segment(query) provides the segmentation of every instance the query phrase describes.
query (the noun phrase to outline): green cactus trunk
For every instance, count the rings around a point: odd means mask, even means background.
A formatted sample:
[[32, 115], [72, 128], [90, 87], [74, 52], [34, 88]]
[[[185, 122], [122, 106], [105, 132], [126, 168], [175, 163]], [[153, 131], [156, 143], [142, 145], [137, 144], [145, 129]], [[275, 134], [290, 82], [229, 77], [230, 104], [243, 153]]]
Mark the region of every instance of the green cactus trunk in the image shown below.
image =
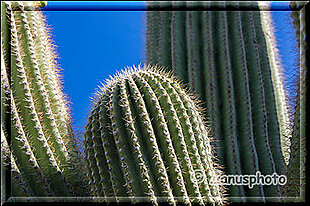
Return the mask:
[[[185, 3], [173, 3], [173, 9], [184, 5], [189, 11], [174, 11], [170, 12], [148, 11], [147, 16], [147, 38], [146, 43], [148, 63], [154, 63], [166, 67], [177, 75], [181, 81], [189, 86], [191, 90], [196, 92], [204, 103], [205, 111], [211, 129], [210, 134], [216, 140], [213, 146], [216, 148], [216, 154], [228, 175], [238, 175], [242, 174], [253, 175], [259, 170], [263, 175], [286, 174], [289, 155], [289, 137], [290, 133], [288, 113], [281, 75], [277, 61], [275, 42], [269, 14], [263, 12], [259, 12], [257, 3], [254, 2], [248, 5], [258, 11], [208, 11], [209, 7], [225, 8], [225, 2], [219, 3], [206, 2], [200, 3], [187, 2]], [[243, 186], [234, 185], [229, 187], [230, 196], [237, 200], [245, 196], [262, 198], [280, 196], [282, 189], [277, 185], [264, 186], [256, 185], [251, 189]], [[197, 6], [203, 7], [207, 11], [190, 11], [192, 7]], [[238, 2], [233, 5], [238, 8]], [[149, 8], [155, 6], [150, 3]]]
[[[2, 2], [1, 21], [1, 91], [1, 141], [7, 140], [11, 145], [10, 149], [2, 150], [11, 157], [12, 173], [12, 197], [53, 197], [82, 196], [87, 194], [83, 178], [83, 163], [70, 126], [71, 119], [62, 90], [55, 62], [55, 56], [42, 13], [38, 11], [33, 11], [32, 3], [22, 2]], [[8, 153], [11, 148], [12, 155]]]
[[[210, 140], [199, 111], [193, 100], [168, 74], [164, 73], [153, 67], [147, 66], [141, 68], [128, 69], [110, 80], [98, 93], [86, 127], [85, 140], [86, 158], [88, 162], [88, 175], [94, 196], [106, 197], [108, 201], [117, 201], [148, 202], [156, 205], [161, 202], [168, 202], [174, 205], [179, 202], [189, 205], [196, 203], [202, 205], [207, 203], [222, 204], [224, 190], [221, 185], [211, 184], [212, 178], [216, 178], [221, 172], [214, 161]], [[201, 173], [205, 180], [200, 182], [196, 173]]]
[[292, 136], [291, 153], [290, 159], [288, 167], [288, 187], [286, 193], [289, 202], [293, 201], [300, 202], [305, 202], [305, 176], [306, 154], [306, 128], [305, 123], [306, 113], [306, 76], [307, 68], [306, 47], [307, 49], [306, 40], [306, 26], [305, 22], [306, 16], [305, 7], [303, 8], [301, 7], [305, 6], [305, 2], [291, 2], [289, 6], [293, 9], [299, 9], [299, 11], [294, 11], [290, 14], [293, 19], [293, 23], [296, 30], [296, 36], [298, 44], [298, 48], [300, 52], [300, 70], [299, 77], [297, 83], [297, 94], [295, 110], [294, 119], [294, 124]]

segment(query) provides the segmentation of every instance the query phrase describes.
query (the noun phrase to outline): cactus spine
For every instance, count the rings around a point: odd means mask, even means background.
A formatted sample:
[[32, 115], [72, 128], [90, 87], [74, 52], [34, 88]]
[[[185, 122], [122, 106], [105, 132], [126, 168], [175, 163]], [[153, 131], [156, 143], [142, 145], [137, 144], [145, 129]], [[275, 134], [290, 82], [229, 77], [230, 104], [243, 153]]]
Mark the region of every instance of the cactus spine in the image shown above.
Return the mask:
[[[276, 64], [275, 45], [265, 36], [273, 32], [270, 26], [270, 18], [262, 13], [251, 11], [247, 12], [231, 11], [173, 11], [163, 16], [163, 12], [147, 12], [147, 62], [160, 64], [173, 72], [194, 91], [198, 94], [204, 103], [211, 130], [211, 136], [215, 138], [216, 153], [227, 174], [243, 174], [252, 175], [259, 171], [264, 175], [281, 174], [286, 174], [288, 158], [289, 145], [285, 144], [289, 141], [288, 114], [282, 82], [278, 75], [280, 74], [279, 68]], [[231, 196], [239, 197], [248, 196], [261, 197], [263, 201], [265, 196], [272, 197], [279, 196], [282, 190], [279, 186], [255, 186], [251, 189], [236, 185], [228, 187]], [[214, 6], [218, 8], [225, 8], [225, 3], [202, 2], [200, 6], [206, 8]], [[194, 2], [172, 3], [173, 7], [185, 6], [192, 9]], [[258, 8], [257, 2], [251, 3], [252, 8]], [[167, 44], [171, 46], [167, 49], [163, 49]], [[171, 58], [161, 58], [171, 56]]]
[[[2, 2], [1, 21], [2, 30], [1, 37], [1, 103], [2, 107], [1, 116], [1, 141], [7, 138], [11, 146], [11, 158], [13, 186], [12, 197], [21, 196], [55, 197], [60, 196], [80, 196], [87, 195], [83, 180], [81, 158], [70, 127], [70, 116], [65, 99], [60, 87], [60, 83], [52, 47], [42, 13], [34, 10], [38, 3], [16, 2]], [[1, 149], [7, 154], [8, 150]], [[24, 186], [19, 187], [15, 183]]]
[[[85, 142], [88, 175], [94, 196], [106, 197], [110, 200], [123, 201], [122, 196], [134, 202], [151, 202], [154, 206], [161, 202], [168, 202], [174, 205], [180, 202], [186, 204], [197, 203], [201, 205], [208, 203], [223, 204], [223, 189], [221, 185], [210, 184], [211, 178], [220, 174], [218, 167], [214, 161], [211, 149], [210, 140], [199, 111], [191, 97], [167, 74], [154, 67], [146, 66], [139, 68], [130, 68], [114, 77], [99, 89], [86, 127]], [[207, 178], [204, 182], [198, 182], [194, 173], [198, 171]]]

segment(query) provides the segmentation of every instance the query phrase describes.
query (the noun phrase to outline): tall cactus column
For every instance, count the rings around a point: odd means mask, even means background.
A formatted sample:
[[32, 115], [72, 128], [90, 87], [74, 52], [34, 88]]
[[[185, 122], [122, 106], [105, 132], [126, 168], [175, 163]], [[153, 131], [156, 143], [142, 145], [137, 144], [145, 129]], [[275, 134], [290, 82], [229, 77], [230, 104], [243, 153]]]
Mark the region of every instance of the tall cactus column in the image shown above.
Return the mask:
[[141, 68], [130, 68], [114, 77], [98, 90], [97, 96], [86, 127], [85, 142], [88, 175], [94, 196], [107, 197], [108, 201], [117, 201], [148, 202], [156, 205], [161, 202], [167, 202], [173, 205], [180, 203], [188, 205], [195, 203], [201, 205], [209, 203], [218, 204], [223, 204], [223, 187], [214, 181], [221, 172], [215, 163], [210, 140], [199, 111], [194, 102], [170, 75], [150, 66], [145, 66]]
[[[207, 119], [211, 130], [210, 135], [217, 140], [212, 144], [216, 149], [216, 153], [219, 161], [224, 167], [227, 174], [254, 174], [258, 171], [265, 175], [280, 174], [286, 174], [286, 162], [288, 162], [289, 140], [287, 131], [290, 131], [288, 113], [281, 75], [279, 68], [276, 64], [275, 45], [266, 37], [267, 33], [272, 36], [273, 29], [270, 25], [270, 16], [262, 15], [258, 10], [258, 5], [254, 2], [248, 5], [257, 10], [249, 12], [231, 11], [208, 11], [212, 7], [225, 9], [225, 3], [211, 2], [196, 3], [192, 2], [173, 2], [172, 8], [186, 7], [189, 11], [173, 11], [163, 15], [164, 11], [147, 11], [147, 38], [146, 42], [147, 54], [147, 62], [162, 65], [175, 73], [183, 83], [187, 84], [190, 88], [198, 94], [204, 105]], [[265, 186], [257, 185], [252, 189], [238, 185], [233, 185], [229, 191], [230, 195], [236, 197], [251, 196], [265, 198], [279, 196], [282, 189], [278, 186]], [[206, 9], [206, 11], [191, 11], [196, 5]], [[163, 51], [163, 46], [170, 42], [170, 48]], [[170, 63], [161, 56], [171, 56]], [[233, 5], [238, 8], [238, 2]], [[155, 6], [150, 3], [149, 8]], [[170, 27], [170, 32], [165, 30]]]
[[[12, 179], [19, 175], [25, 190], [13, 183], [13, 196], [40, 196], [44, 197], [53, 196], [82, 196], [87, 194], [83, 181], [81, 159], [70, 126], [70, 116], [65, 99], [60, 87], [60, 83], [55, 63], [55, 57], [42, 13], [34, 10], [38, 3], [18, 2], [3, 2], [2, 6], [1, 19], [2, 30], [1, 45], [1, 84], [1, 99], [2, 109], [1, 128], [6, 139], [11, 139], [12, 163]], [[6, 118], [9, 114], [12, 119]], [[7, 135], [10, 130], [10, 136]]]

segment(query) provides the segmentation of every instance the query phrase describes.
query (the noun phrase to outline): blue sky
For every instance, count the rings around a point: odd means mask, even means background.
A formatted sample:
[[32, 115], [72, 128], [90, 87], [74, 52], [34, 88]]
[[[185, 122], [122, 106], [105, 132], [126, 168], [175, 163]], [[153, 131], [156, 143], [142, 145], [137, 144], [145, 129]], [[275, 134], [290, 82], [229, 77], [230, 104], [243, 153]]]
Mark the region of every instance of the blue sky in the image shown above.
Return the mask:
[[277, 47], [279, 50], [279, 55], [281, 58], [281, 63], [283, 70], [283, 76], [286, 81], [286, 88], [290, 96], [294, 96], [297, 92], [294, 92], [294, 82], [292, 81], [296, 72], [296, 66], [299, 62], [298, 63], [299, 54], [295, 52], [297, 44], [295, 29], [292, 23], [292, 19], [290, 16], [292, 11], [272, 11], [272, 17], [274, 21], [275, 34], [277, 39]]
[[102, 81], [115, 73], [115, 71], [133, 64], [137, 65], [143, 61], [144, 57], [145, 31], [143, 25], [143, 19], [144, 13], [135, 11], [95, 11], [90, 12], [86, 11], [46, 11], [45, 14], [49, 24], [52, 29], [53, 39], [58, 48], [57, 51], [60, 58], [58, 61], [62, 69], [64, 88], [65, 93], [69, 95], [72, 103], [71, 107], [75, 130], [84, 126], [90, 105], [90, 97], [97, 87], [100, 81]]
[[[60, 58], [58, 61], [62, 69], [64, 88], [65, 93], [69, 95], [71, 101], [72, 115], [74, 120], [73, 125], [75, 131], [83, 131], [90, 105], [90, 97], [101, 81], [114, 74], [116, 70], [119, 70], [129, 65], [143, 63], [145, 56], [145, 11], [141, 11], [145, 8], [145, 2], [136, 2], [132, 4], [124, 3], [103, 3], [97, 2], [95, 7], [87, 2], [80, 2], [76, 3], [66, 2], [48, 2], [47, 6], [44, 10], [48, 23], [52, 29], [53, 39], [58, 48], [57, 51]], [[293, 67], [296, 62], [292, 56], [296, 42], [294, 35], [294, 29], [289, 16], [291, 11], [276, 11], [271, 13], [274, 20], [278, 45], [282, 59], [282, 64], [286, 75], [289, 79]], [[283, 5], [287, 8], [288, 3], [273, 3], [274, 8], [278, 8], [278, 5]], [[116, 11], [114, 10], [129, 9], [138, 11]], [[103, 7], [108, 11], [94, 11]], [[82, 10], [93, 10], [91, 11], [80, 11]]]

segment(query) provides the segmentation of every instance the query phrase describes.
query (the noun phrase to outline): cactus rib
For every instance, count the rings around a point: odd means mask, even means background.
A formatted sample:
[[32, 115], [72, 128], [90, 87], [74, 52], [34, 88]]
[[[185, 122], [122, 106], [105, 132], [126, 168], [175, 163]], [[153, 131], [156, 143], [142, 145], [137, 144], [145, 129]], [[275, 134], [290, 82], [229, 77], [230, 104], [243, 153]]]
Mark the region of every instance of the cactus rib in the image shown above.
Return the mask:
[[[12, 157], [8, 156], [7, 158], [16, 163], [12, 172], [12, 174], [18, 178], [13, 179], [13, 186], [12, 197], [19, 201], [22, 196], [29, 196], [30, 200], [37, 200], [33, 196], [52, 197], [47, 200], [55, 200], [54, 197], [61, 196], [85, 195], [88, 193], [84, 185], [84, 181], [81, 171], [76, 171], [75, 168], [82, 168], [84, 164], [77, 165], [79, 154], [70, 126], [70, 119], [66, 111], [56, 114], [55, 107], [62, 108], [67, 108], [62, 101], [59, 105], [55, 104], [56, 97], [50, 94], [50, 84], [54, 85], [55, 92], [59, 92], [58, 97], [64, 95], [60, 90], [60, 82], [57, 77], [56, 73], [55, 58], [52, 52], [49, 36], [46, 32], [42, 14], [38, 9], [38, 3], [18, 2], [2, 2], [1, 23], [3, 31], [1, 35], [1, 77], [1, 93], [4, 92], [1, 96], [2, 113], [1, 124], [4, 131], [9, 131], [7, 138], [11, 139]], [[59, 120], [61, 115], [65, 116], [63, 121], [66, 126], [66, 131], [63, 130]], [[55, 75], [51, 81], [47, 84], [47, 76], [54, 73]], [[18, 188], [18, 184], [23, 184], [25, 188], [22, 192]], [[12, 119], [6, 117], [11, 114]]]
[[[162, 48], [162, 41], [155, 40], [147, 31], [147, 63], [156, 63], [177, 75], [184, 84], [188, 85], [191, 91], [197, 94], [204, 107], [206, 118], [210, 127], [210, 135], [215, 141], [211, 142], [216, 152], [216, 156], [228, 175], [237, 174], [255, 175], [258, 170], [264, 175], [276, 173], [285, 175], [287, 171], [288, 146], [285, 142], [290, 135], [291, 129], [286, 94], [283, 85], [283, 79], [275, 74], [281, 74], [280, 68], [277, 64], [278, 58], [273, 36], [273, 30], [271, 26], [272, 18], [262, 11], [249, 11], [245, 12], [235, 11], [212, 11], [207, 9], [219, 8], [225, 9], [231, 6], [240, 7], [249, 5], [256, 10], [262, 8], [262, 3], [253, 2], [249, 3], [245, 2], [231, 4], [220, 2], [200, 2], [196, 4], [192, 2], [187, 2], [184, 6], [189, 11], [177, 11], [167, 12], [167, 18], [171, 18], [171, 36], [164, 42], [171, 40], [171, 48], [166, 50], [171, 53], [171, 62], [164, 64], [161, 58], [153, 58], [150, 53]], [[231, 197], [238, 201], [243, 201], [245, 197], [260, 197], [256, 200], [266, 201], [265, 196], [280, 196], [284, 188], [277, 186], [255, 186], [251, 189], [242, 185], [230, 185], [229, 190]], [[160, 16], [158, 12], [147, 12], [147, 24]], [[197, 6], [203, 7], [205, 11], [190, 11]], [[160, 32], [158, 28], [152, 27], [152, 33]], [[152, 8], [153, 3], [149, 3], [147, 7]], [[173, 7], [177, 7], [178, 3], [172, 3]]]
[[[209, 179], [200, 183], [194, 174], [198, 170], [202, 171], [204, 177], [215, 176], [219, 174], [210, 146], [210, 141], [203, 123], [193, 124], [185, 104], [191, 104], [193, 100], [189, 98], [185, 103], [180, 96], [188, 97], [185, 93], [181, 94], [177, 92], [175, 87], [179, 87], [179, 83], [166, 79], [162, 80], [163, 76], [170, 76], [170, 74], [160, 73], [157, 67], [148, 66], [128, 68], [107, 82], [98, 92], [93, 104], [93, 109], [90, 115], [86, 133], [86, 153], [91, 152], [90, 141], [96, 142], [95, 138], [100, 138], [96, 135], [91, 139], [88, 131], [99, 129], [90, 122], [100, 122], [101, 140], [106, 146], [101, 148], [106, 157], [112, 157], [112, 152], [107, 146], [114, 147], [117, 159], [113, 164], [114, 169], [110, 170], [110, 174], [121, 179], [113, 179], [115, 185], [125, 181], [125, 196], [137, 202], [146, 201], [156, 205], [162, 201], [174, 205], [181, 203], [188, 205], [195, 203], [202, 205], [209, 203], [216, 204], [223, 204], [224, 200], [223, 195], [224, 190], [218, 185], [212, 185]], [[96, 166], [92, 163], [88, 165], [89, 170], [94, 170]], [[201, 120], [199, 113], [192, 113], [197, 119]], [[98, 118], [98, 109], [105, 118]], [[111, 130], [108, 135], [105, 130]], [[120, 198], [115, 193], [113, 197]], [[200, 127], [195, 129], [195, 134], [193, 126]], [[196, 108], [194, 102], [191, 107]], [[100, 185], [92, 185], [97, 188]]]

